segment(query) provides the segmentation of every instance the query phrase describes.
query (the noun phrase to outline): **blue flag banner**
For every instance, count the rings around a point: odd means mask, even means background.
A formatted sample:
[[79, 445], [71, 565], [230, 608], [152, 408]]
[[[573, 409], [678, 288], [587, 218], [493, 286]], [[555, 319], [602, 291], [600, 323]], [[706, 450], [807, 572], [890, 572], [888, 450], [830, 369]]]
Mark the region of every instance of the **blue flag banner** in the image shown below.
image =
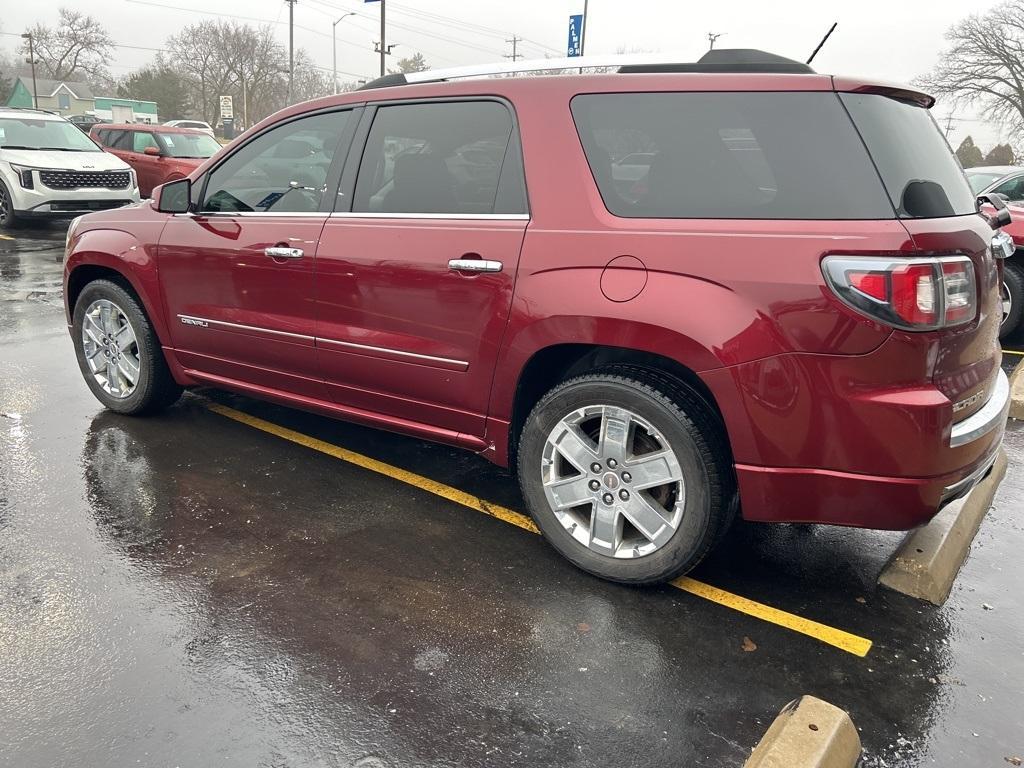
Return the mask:
[[582, 34], [583, 14], [569, 16], [569, 24], [567, 54], [568, 57], [576, 57], [581, 55], [582, 41]]

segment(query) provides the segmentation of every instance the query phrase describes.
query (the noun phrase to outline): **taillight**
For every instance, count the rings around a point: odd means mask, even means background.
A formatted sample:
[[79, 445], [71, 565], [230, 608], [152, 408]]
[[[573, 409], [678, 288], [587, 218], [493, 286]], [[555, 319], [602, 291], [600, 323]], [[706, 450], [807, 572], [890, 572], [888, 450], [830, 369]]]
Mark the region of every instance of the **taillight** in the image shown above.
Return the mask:
[[902, 259], [898, 258], [842, 256], [825, 257], [822, 268], [827, 282], [836, 295], [847, 304], [872, 318], [897, 328], [914, 331], [932, 330], [971, 322], [977, 314], [977, 296], [973, 262], [966, 256]]

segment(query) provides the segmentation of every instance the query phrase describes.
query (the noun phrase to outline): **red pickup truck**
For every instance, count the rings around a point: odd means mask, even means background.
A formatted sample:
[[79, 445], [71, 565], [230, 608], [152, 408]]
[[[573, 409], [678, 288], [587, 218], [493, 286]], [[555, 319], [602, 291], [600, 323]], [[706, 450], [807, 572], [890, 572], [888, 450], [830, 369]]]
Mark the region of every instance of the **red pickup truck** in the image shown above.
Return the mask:
[[[932, 98], [907, 86], [816, 74], [805, 65], [756, 51], [713, 51], [694, 64], [634, 62], [611, 74], [481, 79], [481, 68], [389, 76], [358, 91], [289, 107], [256, 126], [215, 157], [138, 206], [79, 218], [69, 229], [65, 270], [68, 321], [84, 380], [103, 404], [117, 412], [142, 415], [174, 403], [185, 386], [214, 386], [479, 452], [517, 473], [527, 507], [549, 542], [574, 563], [605, 578], [634, 584], [669, 579], [692, 568], [725, 532], [737, 509], [747, 520], [820, 523], [905, 530], [923, 523], [985, 476], [1000, 446], [1010, 400], [1001, 366], [998, 227], [1006, 216], [984, 215], [931, 114]], [[514, 63], [508, 71], [614, 64], [598, 59]]]

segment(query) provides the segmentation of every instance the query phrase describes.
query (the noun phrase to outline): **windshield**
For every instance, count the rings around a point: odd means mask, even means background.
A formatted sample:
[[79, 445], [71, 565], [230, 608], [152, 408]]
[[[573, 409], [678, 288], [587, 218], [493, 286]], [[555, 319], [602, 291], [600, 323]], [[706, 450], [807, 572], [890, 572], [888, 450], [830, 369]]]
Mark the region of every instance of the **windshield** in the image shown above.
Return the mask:
[[76, 126], [63, 120], [36, 119], [28, 117], [0, 118], [0, 148], [39, 150], [59, 150], [85, 152], [98, 152], [103, 151]]
[[973, 192], [977, 194], [1002, 178], [1003, 174], [984, 173], [967, 171], [966, 174], [968, 182]]
[[208, 158], [217, 152], [222, 147], [216, 140], [206, 134], [199, 134], [157, 133], [157, 137], [163, 147], [164, 154], [171, 157], [192, 158]]
[[861, 135], [878, 169], [894, 207], [901, 218], [935, 218], [977, 213], [975, 196], [965, 179], [962, 169], [941, 131], [926, 108], [877, 94], [843, 93], [841, 97]]

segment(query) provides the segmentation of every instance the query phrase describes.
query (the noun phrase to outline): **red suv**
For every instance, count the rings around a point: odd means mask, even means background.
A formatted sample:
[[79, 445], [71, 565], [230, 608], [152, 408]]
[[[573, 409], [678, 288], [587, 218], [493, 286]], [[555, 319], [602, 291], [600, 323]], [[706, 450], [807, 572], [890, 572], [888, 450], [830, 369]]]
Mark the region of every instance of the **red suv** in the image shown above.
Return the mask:
[[151, 195], [153, 189], [169, 181], [183, 178], [188, 175], [219, 150], [222, 146], [207, 133], [197, 130], [159, 125], [139, 124], [123, 124], [107, 125], [99, 124], [90, 129], [90, 136], [107, 151], [121, 158], [135, 170], [141, 195], [146, 198]]
[[[998, 345], [1000, 264], [992, 238], [1001, 218], [982, 215], [960, 167], [928, 111], [934, 100], [906, 87], [816, 74], [801, 64], [758, 52], [716, 51], [693, 65], [632, 65], [601, 75], [481, 79], [479, 69], [391, 76], [355, 92], [285, 108], [188, 176], [157, 191], [158, 202], [79, 218], [69, 229], [65, 273], [68, 318], [81, 370], [99, 401], [122, 414], [146, 414], [176, 401], [184, 386], [212, 386], [468, 449], [517, 471], [526, 505], [549, 542], [580, 568], [630, 584], [669, 579], [692, 568], [723, 534], [738, 509], [747, 520], [906, 529], [923, 523], [986, 475], [1000, 447], [1009, 401]], [[508, 64], [516, 70], [609, 64], [600, 60]]]

